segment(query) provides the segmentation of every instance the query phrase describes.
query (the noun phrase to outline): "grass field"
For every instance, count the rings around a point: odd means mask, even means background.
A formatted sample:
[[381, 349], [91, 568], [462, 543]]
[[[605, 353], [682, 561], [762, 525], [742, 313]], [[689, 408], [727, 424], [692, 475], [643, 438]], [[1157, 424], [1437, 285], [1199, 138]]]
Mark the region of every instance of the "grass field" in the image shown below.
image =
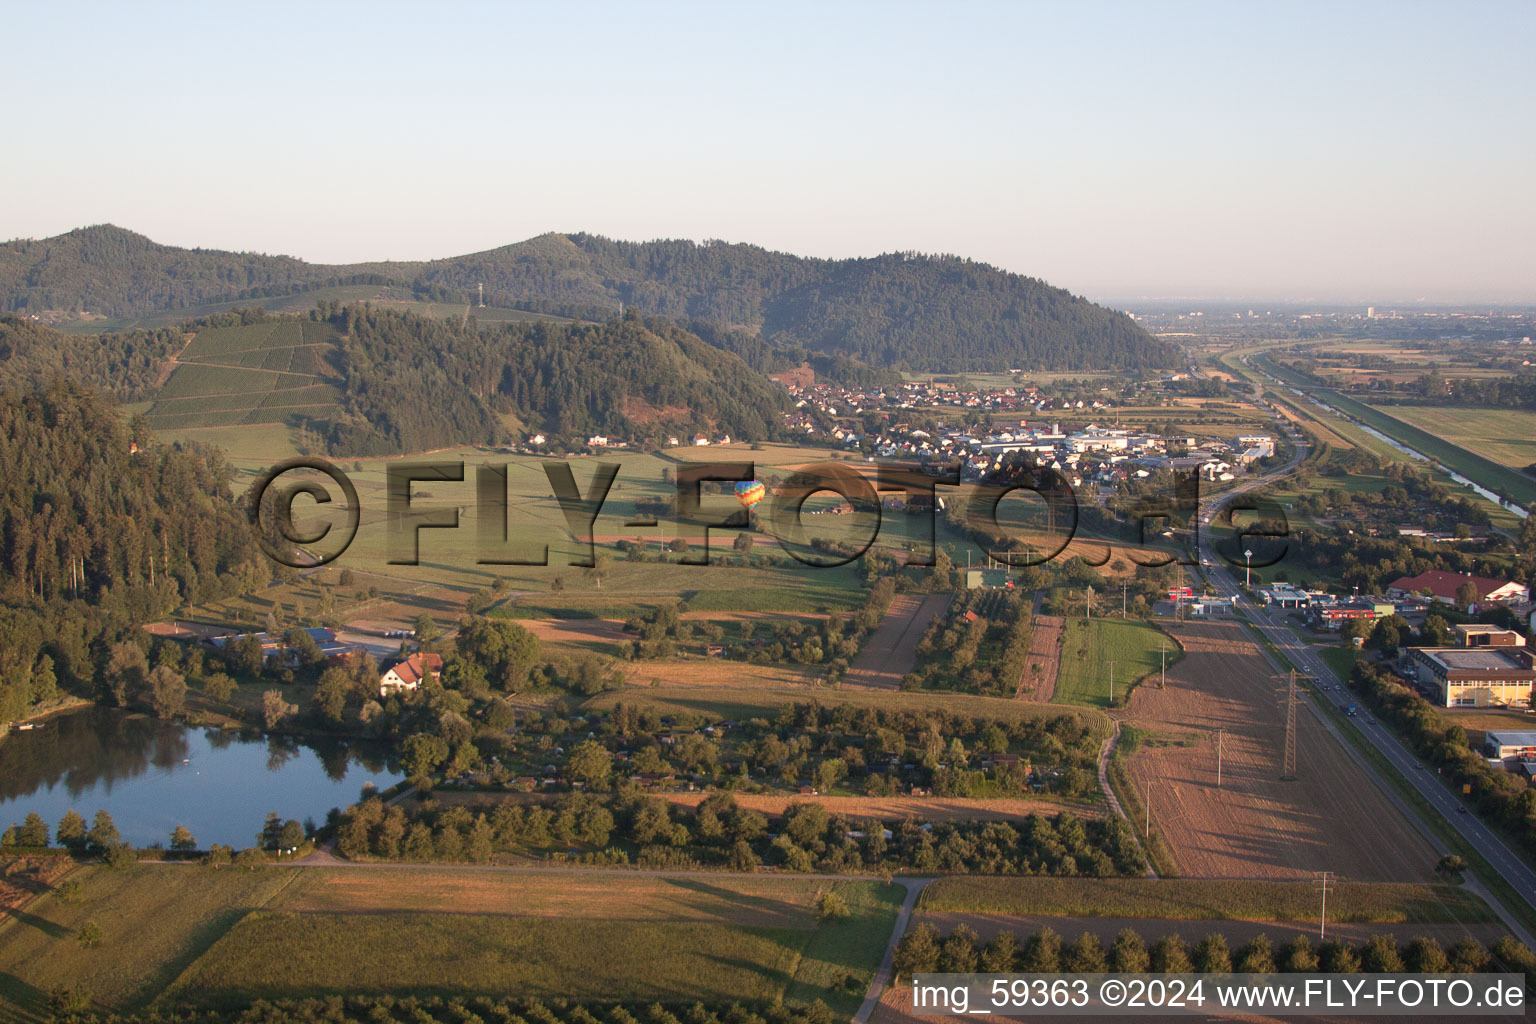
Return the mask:
[[[84, 981], [97, 1003], [112, 1008], [139, 1007], [156, 995], [213, 942], [252, 909], [264, 905], [298, 874], [285, 871], [239, 872], [144, 866], [126, 870], [85, 868], [72, 875], [82, 883], [81, 897], [67, 904], [49, 895], [0, 925], [0, 1004], [33, 1019], [44, 1020], [43, 1003], [53, 987]], [[96, 921], [104, 937], [100, 947], [83, 950], [74, 937], [85, 922]]]
[[[1279, 921], [1318, 921], [1320, 908], [1315, 885], [1305, 881], [1286, 881], [1116, 878], [1109, 879], [956, 877], [941, 879], [926, 888], [918, 904], [924, 911], [1014, 914], [1050, 914], [1079, 917], [1126, 917]], [[1450, 884], [1342, 882], [1330, 891], [1328, 912], [1330, 922], [1490, 922], [1497, 918], [1479, 898]]]
[[663, 713], [687, 713], [717, 715], [724, 718], [747, 718], [773, 714], [786, 704], [817, 701], [831, 708], [846, 702], [856, 707], [877, 707], [895, 710], [927, 710], [1012, 721], [1073, 714], [1099, 739], [1109, 736], [1110, 721], [1102, 712], [1088, 708], [1071, 709], [1063, 706], [962, 694], [815, 688], [779, 688], [765, 687], [743, 690], [726, 685], [718, 687], [630, 687], [622, 691], [599, 694], [583, 704], [586, 709], [607, 709], [618, 701], [656, 708]]
[[258, 1000], [350, 993], [447, 996], [509, 991], [536, 997], [562, 996], [576, 1000], [774, 1000], [793, 980], [796, 966], [812, 933], [808, 930], [743, 928], [712, 924], [587, 920], [578, 928], [562, 920], [470, 914], [373, 913], [364, 916], [257, 911], [242, 919], [168, 989], [162, 1001], [235, 1008]]
[[1536, 412], [1512, 409], [1461, 408], [1407, 405], [1375, 406], [1379, 411], [1507, 467], [1521, 469], [1536, 462]]
[[1107, 708], [1111, 706], [1109, 691], [1112, 671], [1116, 706], [1123, 705], [1130, 686], [1150, 673], [1159, 671], [1162, 665], [1161, 646], [1166, 645], [1169, 665], [1177, 661], [1179, 647], [1157, 628], [1136, 620], [1093, 619], [1086, 622], [1078, 618], [1067, 619], [1061, 646], [1061, 660], [1052, 702]]
[[[501, 992], [600, 1000], [822, 999], [845, 1017], [856, 1007], [878, 962], [902, 896], [898, 886], [797, 877], [662, 877], [546, 871], [528, 873], [421, 870], [270, 869], [255, 872], [144, 864], [120, 872], [97, 866], [76, 871], [83, 892], [70, 904], [48, 895], [0, 924], [0, 1019], [46, 1020], [46, 993], [60, 984], [83, 982], [101, 1009], [121, 1012], [188, 1001], [211, 1006], [339, 992], [446, 994]], [[821, 923], [814, 910], [820, 893], [835, 887], [852, 910], [846, 919]], [[84, 950], [74, 937], [86, 921], [96, 921], [104, 938], [98, 947]]]

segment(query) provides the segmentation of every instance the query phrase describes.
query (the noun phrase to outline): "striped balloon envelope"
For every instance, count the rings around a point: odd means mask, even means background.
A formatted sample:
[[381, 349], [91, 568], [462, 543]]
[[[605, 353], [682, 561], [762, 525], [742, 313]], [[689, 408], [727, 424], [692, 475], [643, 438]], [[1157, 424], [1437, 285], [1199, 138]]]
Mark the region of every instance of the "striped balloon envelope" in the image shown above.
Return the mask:
[[752, 481], [740, 481], [735, 484], [735, 494], [741, 505], [749, 509], [753, 507], [763, 499], [766, 493], [764, 485], [756, 480]]

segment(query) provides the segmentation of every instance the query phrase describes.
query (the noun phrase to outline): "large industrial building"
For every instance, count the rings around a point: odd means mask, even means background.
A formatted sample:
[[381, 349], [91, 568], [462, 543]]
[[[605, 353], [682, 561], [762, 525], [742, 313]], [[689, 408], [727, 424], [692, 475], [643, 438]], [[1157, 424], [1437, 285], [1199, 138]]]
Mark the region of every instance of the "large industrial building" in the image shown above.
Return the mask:
[[1417, 679], [1421, 688], [1433, 695], [1446, 707], [1530, 707], [1532, 689], [1536, 684], [1536, 659], [1527, 647], [1455, 647], [1451, 648], [1408, 648], [1409, 672]]

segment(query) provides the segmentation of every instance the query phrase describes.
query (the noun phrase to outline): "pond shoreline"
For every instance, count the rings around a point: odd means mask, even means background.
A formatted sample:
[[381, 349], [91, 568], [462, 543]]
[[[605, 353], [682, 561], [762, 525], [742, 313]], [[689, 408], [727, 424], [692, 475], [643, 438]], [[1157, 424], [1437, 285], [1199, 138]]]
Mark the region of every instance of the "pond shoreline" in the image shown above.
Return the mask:
[[28, 714], [12, 721], [0, 724], [0, 742], [4, 741], [19, 726], [43, 721], [54, 716], [88, 707], [95, 706], [95, 701], [71, 695], [58, 702], [54, 702], [34, 710]]

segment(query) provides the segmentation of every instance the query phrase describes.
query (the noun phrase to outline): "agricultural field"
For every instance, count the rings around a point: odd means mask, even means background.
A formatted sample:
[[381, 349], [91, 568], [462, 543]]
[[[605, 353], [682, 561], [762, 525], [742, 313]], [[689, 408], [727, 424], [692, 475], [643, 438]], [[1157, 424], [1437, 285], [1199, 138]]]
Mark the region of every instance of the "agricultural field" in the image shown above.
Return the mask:
[[893, 599], [889, 608], [851, 665], [846, 680], [847, 687], [892, 690], [899, 688], [902, 676], [912, 671], [916, 660], [916, 648], [929, 624], [944, 611], [950, 600], [949, 594], [920, 595], [902, 593]]
[[1536, 462], [1536, 412], [1513, 409], [1461, 408], [1411, 405], [1374, 406], [1379, 411], [1507, 467], [1521, 469]]
[[[441, 995], [504, 990], [510, 985], [522, 994], [609, 1000], [823, 1000], [845, 1016], [857, 1007], [890, 934], [902, 889], [873, 882], [830, 882], [813, 878], [657, 877], [551, 871], [509, 872], [396, 869], [272, 868], [255, 872], [143, 864], [119, 872], [100, 867], [79, 870], [82, 892], [69, 904], [48, 895], [0, 927], [7, 954], [0, 999], [16, 1020], [44, 1020], [46, 992], [63, 983], [84, 981], [99, 1007], [120, 1012], [187, 1003], [220, 1007], [265, 998], [356, 992], [422, 992], [422, 977]], [[815, 902], [828, 889], [843, 895], [852, 913], [842, 920], [819, 922]], [[85, 921], [98, 923], [101, 945], [87, 950], [74, 937]]]
[[1060, 667], [1060, 659], [1065, 620], [1062, 616], [1038, 615], [1033, 617], [1033, 627], [1028, 665], [1018, 693], [1019, 698], [1049, 703], [1054, 699]]
[[[1060, 643], [1060, 664], [1052, 700], [1057, 703], [1075, 704], [1103, 708], [1122, 705], [1129, 687], [1146, 676], [1161, 670], [1162, 651], [1165, 646], [1170, 667], [1178, 656], [1178, 646], [1156, 627], [1137, 620], [1099, 619], [1084, 620], [1074, 617], [1066, 620]], [[1110, 697], [1111, 681], [1114, 688], [1114, 703]]]
[[341, 397], [333, 381], [337, 372], [329, 365], [339, 336], [330, 324], [296, 319], [200, 330], [172, 362], [174, 367], [147, 414], [155, 430], [278, 424], [293, 426], [307, 420], [322, 421], [330, 416]]
[[[1280, 680], [1238, 623], [1186, 623], [1168, 628], [1187, 651], [1181, 663], [1169, 669], [1166, 690], [1150, 682], [1135, 691], [1124, 720], [1148, 737], [1128, 759], [1130, 780], [1140, 793], [1150, 779], [1153, 827], [1162, 834], [1183, 877], [1230, 879], [1301, 879], [1325, 869], [1348, 881], [1428, 881], [1438, 857], [1434, 849], [1367, 776], [1363, 768], [1327, 732], [1305, 705], [1297, 712], [1297, 779], [1281, 780], [1285, 729]], [[1221, 785], [1217, 786], [1219, 741]]]

